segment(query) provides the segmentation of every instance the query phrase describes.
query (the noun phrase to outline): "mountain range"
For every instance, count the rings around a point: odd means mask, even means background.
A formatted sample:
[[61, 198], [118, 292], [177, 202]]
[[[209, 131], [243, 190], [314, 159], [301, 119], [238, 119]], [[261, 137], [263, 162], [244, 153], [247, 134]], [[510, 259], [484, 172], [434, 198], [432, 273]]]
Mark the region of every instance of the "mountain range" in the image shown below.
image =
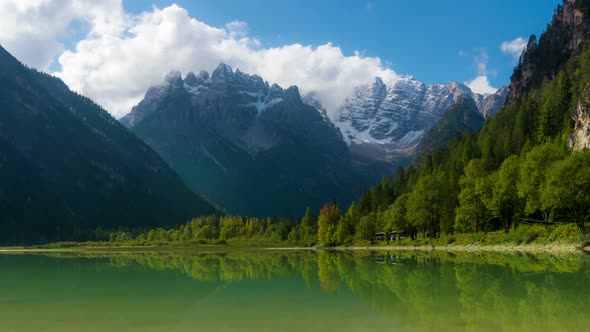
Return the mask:
[[222, 63], [213, 72], [187, 73], [184, 78], [178, 70], [168, 73], [161, 84], [151, 87], [142, 101], [120, 120], [159, 153], [183, 178], [191, 189], [215, 201], [232, 213], [263, 216], [272, 215], [298, 216], [307, 207], [319, 208], [327, 199], [335, 199], [344, 204], [356, 198], [363, 189], [377, 182], [383, 176], [393, 174], [396, 168], [412, 159], [423, 136], [456, 102], [469, 99], [481, 115], [490, 117], [502, 106], [508, 90], [504, 88], [491, 95], [474, 94], [465, 84], [454, 82], [443, 85], [427, 86], [411, 77], [401, 77], [387, 85], [378, 77], [370, 86], [360, 86], [337, 112], [327, 112], [312, 91], [301, 95], [296, 86], [285, 89], [275, 84], [271, 85], [256, 75], [249, 75]]
[[472, 98], [477, 106], [477, 110], [485, 117], [491, 117], [504, 105], [508, 92], [508, 87], [503, 87], [493, 94], [485, 95], [473, 93], [469, 87], [461, 83], [452, 81], [446, 84], [426, 85], [410, 76], [396, 78], [386, 85], [381, 78], [377, 77], [372, 84], [357, 87], [353, 95], [346, 100], [344, 106], [338, 110], [332, 118], [334, 122], [341, 130], [346, 141], [350, 143], [370, 143], [387, 144], [394, 148], [405, 149], [416, 146], [427, 131], [434, 126], [441, 117], [455, 104], [462, 98], [466, 96]]
[[[377, 175], [391, 174], [400, 166], [408, 164], [414, 160], [420, 146], [423, 152], [426, 147], [422, 142], [425, 136], [456, 103], [463, 103], [465, 98], [473, 100], [477, 111], [485, 118], [491, 118], [505, 105], [510, 87], [504, 86], [492, 94], [481, 94], [475, 93], [463, 83], [451, 81], [446, 84], [427, 85], [411, 76], [399, 76], [386, 83], [380, 77], [376, 77], [372, 83], [356, 87], [352, 96], [348, 97], [340, 108], [331, 112], [326, 112], [333, 123], [338, 127], [347, 143], [353, 159], [367, 163], [381, 162], [382, 167], [378, 169]], [[304, 98], [308, 104], [322, 110], [321, 102], [311, 93]], [[443, 134], [441, 142], [448, 142], [447, 135]], [[431, 133], [430, 139], [436, 136]], [[471, 128], [475, 131], [480, 128]]]
[[0, 115], [0, 206], [2, 210], [0, 241], [14, 243], [101, 238], [100, 229], [131, 228], [174, 224], [198, 215], [221, 213], [210, 201], [218, 204], [228, 212], [242, 215], [299, 217], [306, 207], [317, 209], [329, 199], [345, 205], [358, 198], [363, 191], [414, 158], [417, 152], [439, 147], [466, 130], [478, 131], [485, 117], [491, 117], [504, 103], [508, 91], [505, 87], [490, 95], [476, 94], [459, 82], [428, 86], [411, 77], [400, 77], [386, 84], [378, 77], [372, 84], [359, 86], [338, 110], [326, 110], [312, 90], [302, 94], [295, 85], [285, 89], [256, 75], [249, 75], [222, 63], [212, 72], [188, 73], [183, 77], [177, 70], [167, 74], [162, 83], [150, 88], [142, 101], [118, 122], [92, 101], [69, 90], [61, 80], [26, 67], [1, 48], [0, 68], [3, 111]]
[[246, 74], [222, 64], [210, 74], [204, 71], [196, 75], [189, 72], [183, 79], [178, 71], [169, 73], [161, 85], [150, 88], [141, 102], [120, 120], [158, 152], [185, 180], [189, 187], [218, 203], [232, 213], [264, 216], [275, 215], [298, 216], [308, 206], [318, 207], [327, 198], [349, 203], [369, 184], [351, 159], [347, 147], [338, 130], [330, 121], [313, 107], [303, 103], [297, 87], [282, 88], [276, 84], [270, 85], [259, 76]]

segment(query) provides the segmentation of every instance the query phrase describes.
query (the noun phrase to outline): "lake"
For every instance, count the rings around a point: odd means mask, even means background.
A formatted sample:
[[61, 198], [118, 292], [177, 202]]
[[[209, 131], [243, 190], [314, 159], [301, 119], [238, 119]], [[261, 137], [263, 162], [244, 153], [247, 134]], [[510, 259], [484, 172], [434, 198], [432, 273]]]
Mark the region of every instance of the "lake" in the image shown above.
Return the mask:
[[0, 254], [0, 330], [4, 332], [43, 331], [67, 332], [75, 331], [327, 331], [588, 331], [590, 327], [590, 271], [586, 255], [545, 255], [454, 252], [334, 252], [262, 250], [217, 250], [210, 251], [100, 252], [69, 253], [63, 252]]

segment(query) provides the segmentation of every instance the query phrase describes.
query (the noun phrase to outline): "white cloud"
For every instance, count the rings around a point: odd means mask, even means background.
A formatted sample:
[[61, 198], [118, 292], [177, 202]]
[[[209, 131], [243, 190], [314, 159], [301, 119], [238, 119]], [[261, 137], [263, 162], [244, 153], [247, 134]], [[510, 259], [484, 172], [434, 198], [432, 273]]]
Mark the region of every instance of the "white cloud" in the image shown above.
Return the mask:
[[494, 87], [492, 87], [487, 76], [485, 75], [480, 75], [471, 81], [467, 82], [466, 83], [466, 84], [473, 92], [481, 94], [491, 94], [497, 91], [498, 89]]
[[483, 48], [479, 49], [479, 53], [475, 56], [474, 60], [476, 68], [478, 75], [487, 75], [487, 66], [489, 61], [489, 57], [487, 49]]
[[512, 55], [514, 58], [518, 60], [521, 54], [526, 47], [527, 46], [527, 42], [523, 37], [519, 37], [515, 39], [510, 41], [503, 42], [500, 47], [501, 51], [506, 54]]
[[491, 86], [488, 75], [488, 67], [489, 57], [487, 49], [481, 48], [477, 54], [474, 58], [474, 62], [478, 76], [472, 80], [465, 83], [473, 92], [483, 94], [490, 94], [495, 92], [499, 89]]
[[[161, 9], [154, 7], [149, 11], [134, 15], [124, 12], [120, 0], [97, 1], [85, 0], [0, 0], [0, 19], [12, 20], [9, 28], [0, 34], [0, 42], [19, 59], [38, 68], [45, 69], [57, 55], [61, 69], [54, 74], [62, 79], [72, 89], [95, 100], [116, 117], [124, 115], [141, 100], [150, 86], [161, 82], [164, 75], [171, 70], [179, 70], [185, 74], [189, 71], [212, 70], [222, 61], [245, 72], [259, 75], [270, 82], [284, 86], [297, 85], [303, 90], [314, 90], [327, 109], [334, 110], [351, 94], [355, 86], [372, 82], [375, 76], [380, 76], [386, 81], [397, 75], [384, 66], [379, 58], [365, 56], [361, 54], [344, 55], [340, 48], [329, 43], [317, 46], [294, 44], [271, 48], [262, 48], [259, 41], [248, 36], [248, 25], [244, 22], [234, 21], [221, 28], [213, 27], [190, 17], [186, 10], [176, 5]], [[81, 21], [88, 25], [88, 34], [77, 42], [74, 49], [66, 50], [59, 41], [73, 21]], [[45, 41], [48, 45], [43, 45], [39, 40]]]
[[63, 52], [64, 46], [59, 40], [67, 31], [70, 24], [77, 19], [88, 22], [90, 26], [89, 35], [99, 35], [115, 32], [120, 29], [123, 22], [121, 0], [90, 1], [76, 0], [1, 0], [0, 5], [0, 22], [2, 22], [2, 29], [0, 29], [0, 43], [10, 52], [27, 65], [46, 70], [57, 55]]
[[226, 24], [226, 28], [229, 33], [231, 37], [236, 38], [246, 37], [248, 33], [248, 25], [246, 22], [240, 21], [233, 21]]

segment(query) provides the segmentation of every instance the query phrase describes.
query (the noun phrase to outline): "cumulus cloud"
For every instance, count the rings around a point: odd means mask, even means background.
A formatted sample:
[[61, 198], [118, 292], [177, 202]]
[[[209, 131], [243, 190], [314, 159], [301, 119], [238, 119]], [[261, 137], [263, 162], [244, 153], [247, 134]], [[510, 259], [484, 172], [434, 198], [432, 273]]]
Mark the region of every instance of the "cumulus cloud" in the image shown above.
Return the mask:
[[526, 41], [523, 37], [519, 37], [515, 39], [510, 41], [503, 42], [500, 47], [501, 51], [506, 54], [512, 55], [516, 60], [518, 60], [521, 54], [526, 47], [527, 45], [527, 39]]
[[468, 82], [466, 82], [466, 84], [473, 92], [481, 94], [490, 94], [495, 93], [498, 89], [494, 87], [492, 87], [487, 76], [485, 75], [481, 75]]
[[[238, 21], [230, 22], [223, 27], [213, 27], [191, 17], [186, 10], [174, 4], [161, 9], [154, 6], [151, 10], [135, 15], [124, 12], [121, 0], [90, 1], [92, 0], [2, 0], [0, 6], [0, 20], [11, 28], [0, 31], [0, 42], [25, 63], [45, 70], [57, 55], [60, 67], [54, 74], [62, 79], [70, 88], [95, 100], [116, 117], [121, 117], [139, 102], [149, 87], [161, 83], [164, 75], [171, 70], [179, 70], [185, 74], [189, 71], [213, 70], [221, 61], [245, 72], [259, 75], [271, 83], [277, 83], [285, 87], [296, 84], [303, 90], [314, 91], [326, 108], [332, 112], [352, 93], [355, 86], [370, 83], [377, 75], [388, 81], [397, 75], [384, 66], [379, 58], [365, 56], [357, 52], [352, 55], [345, 55], [339, 47], [329, 43], [317, 46], [294, 44], [271, 48], [263, 48], [258, 40], [249, 36], [247, 23]], [[73, 22], [84, 22], [88, 32], [70, 49], [66, 50], [60, 41]]]
[[489, 57], [487, 49], [483, 48], [481, 49], [480, 49], [478, 54], [475, 56], [474, 61], [477, 71], [479, 75], [487, 75], [487, 66], [489, 61]]
[[67, 33], [68, 28], [72, 22], [79, 20], [89, 23], [88, 35], [100, 35], [116, 32], [122, 28], [124, 14], [120, 0], [89, 1], [71, 0], [1, 0], [0, 5], [0, 22], [2, 22], [2, 29], [0, 29], [0, 43], [21, 61], [27, 65], [46, 70], [55, 58], [64, 51], [64, 45], [59, 41], [60, 37]]
[[474, 58], [474, 62], [475, 66], [478, 76], [472, 80], [464, 83], [474, 92], [481, 94], [490, 94], [496, 92], [498, 89], [492, 86], [489, 81], [488, 72], [488, 67], [489, 57], [487, 49], [481, 47]]
[[233, 21], [226, 24], [226, 28], [232, 38], [237, 38], [246, 37], [248, 33], [248, 25], [246, 22], [240, 21]]

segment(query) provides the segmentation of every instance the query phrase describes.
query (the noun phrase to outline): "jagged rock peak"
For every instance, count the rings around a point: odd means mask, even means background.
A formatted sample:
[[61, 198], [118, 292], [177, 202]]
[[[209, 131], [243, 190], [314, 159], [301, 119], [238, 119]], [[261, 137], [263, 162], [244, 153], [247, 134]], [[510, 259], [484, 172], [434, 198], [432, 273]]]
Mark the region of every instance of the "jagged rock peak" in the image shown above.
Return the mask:
[[235, 83], [245, 89], [250, 90], [263, 90], [268, 88], [265, 82], [260, 76], [256, 75], [250, 75], [242, 72], [237, 68], [234, 74], [235, 78]]
[[294, 86], [284, 89], [277, 84], [270, 85], [259, 76], [244, 73], [237, 68], [234, 72], [229, 65], [220, 64], [214, 71], [210, 79], [207, 71], [201, 71], [197, 76], [192, 72], [188, 72], [183, 80], [179, 71], [172, 71], [165, 76], [165, 83], [150, 87], [146, 93], [144, 99], [119, 121], [126, 126], [131, 128], [156, 111], [167, 98], [189, 96], [192, 105], [203, 103], [203, 109], [207, 108], [204, 101], [222, 98], [226, 98], [234, 103], [235, 109], [255, 110], [259, 116], [264, 111], [284, 102], [292, 104], [299, 104], [303, 103], [298, 87]]
[[302, 102], [299, 90], [300, 89], [296, 86], [290, 86], [289, 88], [285, 90], [285, 95], [289, 98], [293, 99], [298, 102]]
[[197, 77], [193, 72], [188, 72], [190, 73], [187, 73], [184, 79], [184, 83], [190, 86], [194, 86], [198, 85], [200, 81]]
[[281, 88], [278, 84], [274, 83], [270, 88], [270, 90], [269, 94], [276, 93], [282, 93], [283, 91], [282, 86]]
[[371, 93], [373, 97], [383, 96], [386, 94], [387, 88], [386, 84], [383, 82], [382, 78], [377, 76], [373, 82], [370, 88]]
[[538, 40], [535, 35], [531, 35], [528, 43], [511, 78], [509, 101], [518, 99], [532, 88], [536, 88], [545, 77], [552, 77], [565, 66], [570, 59], [578, 56], [583, 49], [584, 42], [590, 34], [590, 0], [564, 0], [562, 5], [558, 5], [554, 13], [552, 20]]
[[[355, 90], [354, 94], [346, 99], [344, 106], [330, 114], [332, 121], [339, 127], [348, 143], [354, 142], [388, 144], [397, 148], [405, 149], [414, 146], [419, 142], [423, 134], [434, 125], [451, 106], [456, 103], [464, 103], [465, 99], [484, 116], [491, 116], [504, 105], [507, 88], [492, 94], [484, 95], [475, 93], [465, 84], [454, 81], [443, 84], [426, 85], [411, 76], [399, 76], [385, 84], [381, 78], [377, 77], [371, 83], [359, 86]], [[311, 105], [310, 97], [306, 96], [305, 101]]]
[[466, 85], [462, 83], [455, 81], [449, 81], [447, 84], [447, 88], [455, 95], [463, 94], [472, 95], [473, 95], [473, 93], [471, 89]]
[[205, 81], [209, 79], [210, 78], [209, 73], [205, 70], [201, 70], [198, 76], [198, 78], [199, 78]]
[[166, 74], [164, 78], [165, 82], [171, 85], [176, 86], [181, 86], [183, 85], [183, 81], [180, 72], [176, 70], [173, 70]]
[[220, 63], [218, 67], [214, 70], [211, 76], [212, 80], [215, 81], [233, 81], [234, 77], [234, 73], [232, 68], [228, 65], [223, 63]]
[[378, 76], [376, 76], [373, 83], [373, 87], [377, 87], [382, 88], [380, 87], [385, 87], [385, 85], [382, 78]]
[[265, 98], [264, 103], [267, 104], [275, 103], [278, 101], [282, 100], [282, 99], [284, 95], [284, 90], [276, 83], [271, 86], [269, 91]]
[[461, 94], [456, 97], [454, 101], [455, 105], [463, 105], [468, 107], [476, 112], [479, 112], [475, 101], [470, 95], [466, 94]]

